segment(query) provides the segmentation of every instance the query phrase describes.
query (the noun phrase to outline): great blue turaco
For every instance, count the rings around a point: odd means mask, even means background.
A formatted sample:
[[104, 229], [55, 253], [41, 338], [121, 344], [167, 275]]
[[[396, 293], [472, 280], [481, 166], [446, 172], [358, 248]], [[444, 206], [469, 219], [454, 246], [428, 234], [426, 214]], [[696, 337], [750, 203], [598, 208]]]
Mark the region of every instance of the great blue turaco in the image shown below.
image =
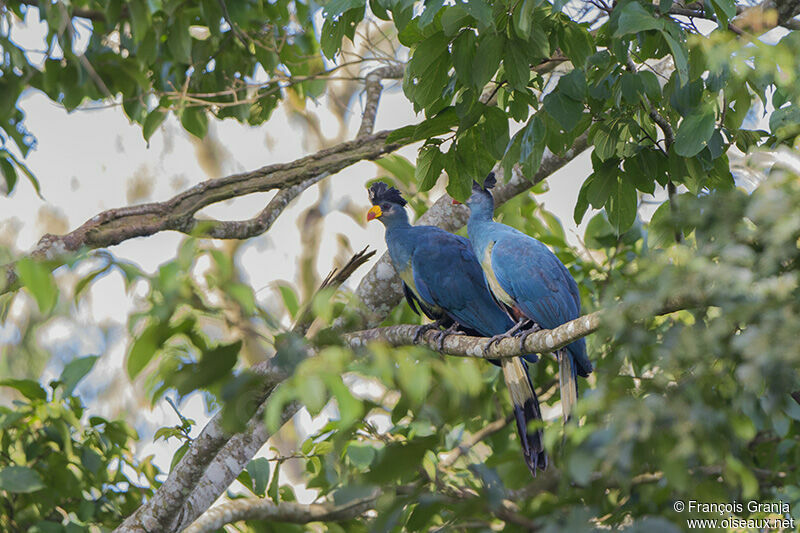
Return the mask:
[[[515, 322], [494, 300], [488, 290], [481, 267], [467, 239], [433, 226], [415, 226], [410, 224], [405, 208], [406, 203], [398, 190], [376, 181], [369, 189], [369, 198], [373, 205], [367, 214], [367, 221], [377, 219], [386, 227], [385, 238], [392, 263], [403, 282], [404, 293], [412, 309], [421, 311], [440, 325], [458, 326], [466, 334], [481, 336], [493, 336], [508, 331]], [[529, 428], [529, 423], [541, 421], [540, 406], [523, 358], [516, 357], [491, 362], [501, 366], [511, 397], [517, 428], [526, 462], [534, 476], [538, 469], [546, 469], [547, 459], [543, 446], [542, 433], [539, 427]], [[419, 331], [428, 329], [423, 325]]]
[[[473, 180], [472, 193], [466, 204], [471, 209], [467, 229], [469, 239], [484, 271], [488, 286], [494, 296], [518, 322], [510, 333], [519, 336], [521, 350], [527, 335], [542, 328], [551, 329], [580, 316], [580, 298], [577, 284], [565, 266], [545, 244], [509, 226], [493, 221], [494, 202], [491, 190], [496, 183], [494, 174], [490, 173], [482, 186]], [[586, 378], [592, 371], [592, 365], [587, 356], [585, 340], [581, 338], [556, 352], [559, 363], [559, 377], [562, 411], [565, 421], [569, 419], [573, 406], [577, 402], [578, 388], [576, 374]]]

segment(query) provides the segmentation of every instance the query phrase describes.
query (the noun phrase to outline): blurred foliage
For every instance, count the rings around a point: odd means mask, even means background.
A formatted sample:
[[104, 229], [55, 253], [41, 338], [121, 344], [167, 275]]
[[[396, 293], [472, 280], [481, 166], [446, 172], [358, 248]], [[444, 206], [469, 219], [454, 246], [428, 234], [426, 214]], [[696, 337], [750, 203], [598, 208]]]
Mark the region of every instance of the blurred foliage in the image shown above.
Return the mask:
[[[349, 323], [354, 307], [346, 291], [315, 293], [280, 281], [264, 299], [245, 281], [233, 251], [187, 237], [176, 256], [149, 274], [106, 253], [81, 255], [54, 277], [48, 265], [25, 258], [17, 267], [25, 293], [0, 296], [5, 371], [12, 356], [47, 352], [37, 331], [50, 319], [74, 314], [93, 283], [112, 272], [120, 276], [139, 307], [128, 319], [127, 374], [153, 402], [200, 393], [211, 410], [221, 409], [227, 430], [240, 429], [264, 388], [251, 366], [267, 359], [289, 376], [267, 401], [266, 424], [276, 431], [288, 405], [301, 405], [325, 424], [311, 435], [294, 434], [288, 444], [252, 461], [232, 489], [279, 501], [295, 501], [298, 487], [314, 490], [320, 499], [342, 504], [381, 486], [375, 517], [313, 528], [340, 531], [502, 530], [582, 531], [600, 527], [678, 531], [686, 517], [672, 512], [673, 500], [787, 502], [800, 520], [800, 407], [789, 394], [798, 389], [800, 186], [797, 176], [776, 172], [750, 195], [735, 189], [728, 158], [734, 145], [746, 153], [798, 143], [797, 33], [791, 30], [774, 45], [726, 29], [738, 6], [730, 0], [711, 0], [719, 28], [702, 34], [694, 24], [669, 16], [673, 4], [630, 1], [579, 9], [557, 2], [434, 2], [335, 0], [321, 6], [299, 2], [138, 0], [42, 2], [41, 14], [48, 26], [46, 58], [38, 63], [15, 43], [12, 29], [31, 7], [22, 1], [3, 3], [0, 45], [3, 49], [0, 165], [9, 191], [15, 186], [24, 156], [34, 143], [16, 101], [31, 86], [69, 109], [113, 94], [148, 139], [171, 111], [192, 135], [204, 136], [210, 115], [261, 125], [283, 97], [296, 102], [322, 95], [331, 65], [340, 65], [342, 39], [354, 39], [361, 19], [390, 21], [400, 42], [411, 49], [403, 90], [425, 120], [393, 132], [393, 138], [424, 140], [415, 164], [396, 154], [377, 161], [379, 172], [406, 193], [415, 216], [424, 213], [443, 169], [450, 194], [463, 199], [473, 178], [484, 175], [499, 159], [531, 176], [547, 149], [561, 155], [584, 133], [590, 138], [592, 169], [577, 198], [573, 217], [579, 222], [594, 207], [579, 249], [570, 245], [561, 222], [537, 200], [543, 184], [499, 207], [497, 218], [549, 244], [579, 283], [585, 311], [607, 310], [602, 329], [587, 339], [596, 371], [582, 386], [578, 424], [563, 427], [558, 418], [557, 364], [547, 356], [530, 369], [546, 414], [545, 439], [553, 464], [534, 481], [524, 467], [514, 430], [506, 421], [509, 402], [497, 368], [479, 360], [444, 357], [416, 346], [393, 349], [377, 344], [356, 352], [345, 347], [332, 326]], [[70, 361], [49, 393], [34, 380], [2, 380], [17, 401], [0, 409], [0, 518], [5, 529], [113, 527], [157, 486], [154, 467], [130, 458], [136, 436], [126, 424], [86, 416], [74, 388], [96, 361], [91, 356]], [[662, 203], [648, 223], [639, 218], [639, 199], [671, 184], [684, 186], [674, 201]], [[186, 451], [195, 422], [181, 417], [179, 425], [159, 429], [157, 438], [182, 440], [173, 463]], [[236, 526], [248, 532], [302, 530], [306, 527], [252, 522]], [[688, 310], [655, 317], [664, 304], [677, 298], [702, 301]], [[404, 303], [391, 312], [385, 325], [420, 321]], [[765, 108], [772, 108], [768, 131], [750, 129]], [[91, 20], [87, 49], [75, 45]], [[666, 145], [664, 131], [674, 132], [674, 142]]]
[[90, 415], [73, 393], [76, 386], [91, 370], [98, 358], [91, 356], [72, 360], [64, 369], [59, 378], [50, 383], [49, 392], [35, 381], [8, 379], [0, 381], [0, 387], [15, 389], [21, 398], [10, 407], [0, 407], [0, 491], [4, 495], [0, 509], [0, 529], [10, 532], [25, 531], [44, 533], [84, 531], [99, 527], [110, 531], [152, 494], [158, 471], [150, 462], [151, 458], [135, 461], [132, 450], [139, 437], [126, 422]]

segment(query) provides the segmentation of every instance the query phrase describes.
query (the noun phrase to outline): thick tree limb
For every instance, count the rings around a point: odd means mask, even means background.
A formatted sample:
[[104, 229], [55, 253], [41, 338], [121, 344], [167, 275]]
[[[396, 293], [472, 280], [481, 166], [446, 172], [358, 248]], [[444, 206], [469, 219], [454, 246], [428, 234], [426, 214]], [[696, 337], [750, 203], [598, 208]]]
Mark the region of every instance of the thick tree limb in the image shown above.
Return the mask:
[[[363, 306], [361, 310], [364, 323], [367, 327], [375, 326], [383, 320], [402, 298], [402, 288], [400, 280], [390, 262], [388, 254], [384, 254], [368, 273], [362, 279], [356, 291], [356, 296]], [[508, 183], [503, 183], [503, 169], [499, 168], [495, 170], [499, 184], [494, 190], [496, 204], [500, 205], [515, 196], [526, 191], [535, 184], [543, 180], [568, 163], [587, 148], [587, 136], [584, 134], [577, 139], [570, 150], [563, 156], [557, 156], [546, 149], [539, 168], [535, 175], [527, 179], [523, 177], [517, 166]], [[417, 221], [417, 225], [434, 225], [449, 231], [457, 231], [466, 224], [469, 214], [468, 209], [462, 205], [452, 205], [450, 196], [444, 195]]]
[[[489, 338], [453, 334], [445, 336], [441, 351], [436, 331], [427, 331], [420, 337], [416, 345], [423, 345], [447, 355], [488, 359], [498, 359], [514, 357], [531, 353], [547, 353], [552, 352], [596, 331], [600, 326], [604, 317], [608, 311], [600, 310], [575, 319], [550, 330], [541, 330], [531, 334], [526, 338], [524, 346], [521, 350], [517, 338], [505, 338], [494, 343], [486, 350]], [[415, 345], [414, 338], [419, 325], [396, 325], [343, 334], [343, 338], [353, 348], [360, 348], [377, 341], [386, 343], [392, 346], [400, 346]], [[648, 309], [634, 312], [640, 318], [645, 319], [657, 315], [668, 314], [678, 310], [691, 308], [705, 303], [703, 295], [693, 294], [674, 298], [654, 311]]]
[[[256, 170], [205, 181], [179, 194], [167, 201], [113, 209], [100, 213], [66, 235], [45, 234], [31, 253], [32, 257], [54, 262], [54, 268], [68, 254], [84, 249], [93, 249], [111, 246], [132, 238], [152, 235], [162, 231], [171, 230], [204, 236], [204, 228], [209, 228], [207, 236], [218, 238], [247, 238], [265, 232], [290, 200], [306, 187], [359, 161], [375, 159], [399, 148], [401, 143], [385, 144], [390, 131], [384, 131], [361, 139], [345, 142], [292, 162], [269, 165]], [[258, 192], [264, 192], [280, 188], [285, 192], [275, 197], [257, 218], [241, 222], [216, 222], [199, 219], [194, 216], [202, 208], [225, 200]], [[0, 295], [13, 289], [17, 281], [13, 264], [9, 264], [0, 278]]]
[[[119, 526], [114, 531], [118, 533], [129, 532], [142, 533], [152, 531], [166, 531], [166, 523], [173, 519], [183, 504], [187, 494], [204, 476], [206, 468], [231, 437], [222, 427], [222, 415], [218, 412], [206, 425], [199, 436], [194, 439], [186, 453], [170, 473], [166, 481], [161, 485], [152, 498], [142, 505]], [[274, 390], [275, 386], [288, 376], [285, 372], [275, 370], [268, 361], [253, 368], [253, 372], [264, 376], [261, 398], [257, 398], [255, 406], [262, 404], [264, 399]], [[248, 430], [254, 430], [249, 423]]]
[[[293, 372], [297, 364], [310, 354], [311, 350], [297, 352], [293, 347], [285, 347], [290, 354], [285, 356], [278, 355], [251, 368], [252, 372], [264, 378], [260, 388], [252, 393], [252, 398], [238, 399], [241, 409], [240, 418], [247, 421], [244, 431], [232, 435], [224, 431], [222, 424], [222, 412], [217, 413], [205, 427], [153, 497], [141, 506], [116, 529], [115, 533], [162, 531], [178, 531], [190, 523], [206, 510], [235, 479], [270, 436], [264, 424], [264, 411], [265, 401], [275, 388]], [[324, 283], [325, 287], [337, 287], [374, 254], [365, 249], [357, 253], [340, 269], [331, 273]], [[281, 422], [285, 424], [301, 407], [293, 402], [281, 412]], [[306, 325], [305, 321], [299, 320], [294, 332], [301, 335]], [[279, 354], [284, 347], [277, 346]]]
[[249, 498], [229, 501], [213, 508], [185, 530], [188, 533], [207, 533], [215, 531], [227, 524], [243, 520], [262, 520], [272, 522], [283, 522], [299, 524], [306, 524], [312, 522], [339, 522], [355, 518], [373, 508], [381, 492], [376, 490], [370, 495], [356, 499], [341, 505], [325, 504], [301, 504], [293, 502], [282, 502], [277, 505], [270, 500]]

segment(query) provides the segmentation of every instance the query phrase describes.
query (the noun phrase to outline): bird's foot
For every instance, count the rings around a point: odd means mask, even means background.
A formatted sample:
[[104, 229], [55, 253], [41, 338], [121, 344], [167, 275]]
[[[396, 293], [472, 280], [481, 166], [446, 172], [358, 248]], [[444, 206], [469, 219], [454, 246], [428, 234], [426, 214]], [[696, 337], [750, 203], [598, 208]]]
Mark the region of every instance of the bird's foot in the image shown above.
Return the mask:
[[528, 321], [523, 319], [518, 321], [514, 326], [504, 333], [492, 336], [486, 344], [483, 350], [484, 356], [487, 356], [490, 349], [493, 344], [503, 339], [513, 337], [517, 334], [518, 330]]
[[435, 329], [439, 329], [443, 324], [444, 320], [436, 320], [436, 321], [426, 324], [419, 326], [415, 332], [412, 342], [414, 344], [418, 344], [422, 336], [428, 331]]
[[464, 335], [465, 333], [457, 329], [459, 325], [453, 324], [445, 330], [440, 331], [435, 334], [435, 340], [437, 343], [439, 352], [443, 352], [445, 338], [449, 335]]
[[519, 340], [519, 349], [521, 352], [525, 350], [525, 342], [528, 336], [532, 334], [542, 330], [541, 326], [535, 322], [531, 322], [532, 325], [522, 331], [517, 333]]

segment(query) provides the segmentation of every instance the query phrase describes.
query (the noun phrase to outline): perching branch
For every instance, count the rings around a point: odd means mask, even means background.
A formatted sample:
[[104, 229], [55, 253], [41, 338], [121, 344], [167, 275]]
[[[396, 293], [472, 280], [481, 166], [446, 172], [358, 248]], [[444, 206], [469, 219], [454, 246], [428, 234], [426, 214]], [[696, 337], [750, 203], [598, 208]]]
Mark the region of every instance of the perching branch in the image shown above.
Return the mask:
[[[356, 296], [363, 306], [361, 311], [365, 327], [372, 327], [381, 322], [402, 298], [402, 288], [400, 280], [390, 262], [388, 254], [384, 254], [380, 259], [362, 279], [356, 290]], [[503, 169], [499, 167], [495, 170], [499, 184], [494, 190], [495, 205], [501, 205], [513, 197], [528, 190], [537, 183], [545, 179], [577, 156], [587, 148], [587, 134], [577, 138], [570, 149], [562, 156], [558, 156], [546, 149], [539, 168], [534, 176], [524, 177], [517, 166], [508, 183], [504, 183]], [[437, 226], [449, 231], [457, 231], [466, 224], [469, 215], [468, 208], [462, 205], [452, 205], [450, 196], [444, 195], [435, 202], [427, 212], [415, 223], [419, 225], [425, 224]]]
[[324, 504], [301, 504], [293, 502], [283, 502], [276, 504], [268, 499], [261, 499], [249, 498], [229, 501], [211, 509], [194, 523], [185, 529], [185, 533], [207, 533], [215, 531], [221, 528], [226, 524], [244, 520], [258, 520], [302, 524], [313, 522], [339, 522], [356, 518], [368, 510], [373, 509], [380, 494], [380, 490], [376, 490], [364, 497], [355, 499], [342, 505]]
[[[514, 357], [531, 353], [547, 353], [552, 352], [594, 332], [599, 328], [608, 310], [600, 310], [575, 319], [550, 330], [541, 330], [528, 336], [522, 349], [517, 338], [505, 338], [494, 343], [486, 350], [490, 338], [452, 334], [444, 337], [444, 342], [440, 351], [436, 331], [428, 331], [420, 337], [416, 345], [423, 345], [447, 355], [488, 359], [498, 359]], [[343, 338], [353, 348], [363, 347], [372, 342], [383, 342], [395, 347], [399, 346], [414, 345], [414, 338], [419, 325], [396, 325], [343, 334]], [[705, 304], [704, 295], [690, 294], [671, 299], [654, 311], [642, 309], [634, 310], [634, 314], [643, 319]]]

